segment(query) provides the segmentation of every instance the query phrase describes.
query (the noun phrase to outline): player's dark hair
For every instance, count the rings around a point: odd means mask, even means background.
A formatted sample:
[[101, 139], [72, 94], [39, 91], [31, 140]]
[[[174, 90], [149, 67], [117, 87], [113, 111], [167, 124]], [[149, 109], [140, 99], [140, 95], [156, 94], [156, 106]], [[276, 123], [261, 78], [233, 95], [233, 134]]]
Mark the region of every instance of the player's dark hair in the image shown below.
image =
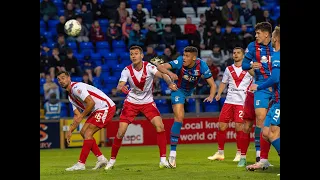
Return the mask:
[[242, 53], [245, 54], [245, 52], [243, 48], [241, 47], [236, 47], [232, 50], [240, 49], [238, 50], [241, 50]]
[[261, 23], [257, 23], [255, 26], [255, 31], [260, 30], [263, 32], [269, 32], [269, 33], [271, 37], [272, 31], [272, 25], [268, 22], [259, 22]]
[[143, 53], [143, 49], [139, 46], [137, 46], [133, 45], [135, 46], [131, 46], [129, 50], [129, 51], [137, 49], [139, 50], [141, 54]]
[[64, 75], [69, 76], [71, 75], [66, 71], [60, 71], [57, 73], [57, 77], [58, 76], [62, 74], [66, 74]]
[[276, 38], [277, 36], [278, 39], [280, 43], [280, 26], [276, 26], [274, 30]]
[[190, 46], [188, 46], [184, 48], [184, 52], [188, 52], [193, 53], [196, 55], [194, 56], [198, 56], [198, 49], [196, 47]]

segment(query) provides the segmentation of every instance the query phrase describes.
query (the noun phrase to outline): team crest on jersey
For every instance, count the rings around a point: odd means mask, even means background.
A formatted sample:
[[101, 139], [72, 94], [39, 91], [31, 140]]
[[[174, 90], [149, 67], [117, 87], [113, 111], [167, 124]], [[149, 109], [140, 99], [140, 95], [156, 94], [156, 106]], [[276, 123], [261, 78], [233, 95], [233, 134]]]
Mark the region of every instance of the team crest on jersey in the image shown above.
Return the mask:
[[263, 63], [267, 63], [268, 61], [267, 57], [266, 56], [262, 56], [261, 59], [262, 64]]
[[199, 71], [198, 73], [199, 70], [194, 70], [194, 75], [197, 76], [199, 75]]
[[178, 64], [178, 60], [176, 60], [172, 61], [176, 64]]
[[79, 89], [77, 91], [78, 94], [81, 94], [82, 91]]
[[246, 47], [245, 53], [248, 53], [249, 51], [248, 47], [247, 49]]

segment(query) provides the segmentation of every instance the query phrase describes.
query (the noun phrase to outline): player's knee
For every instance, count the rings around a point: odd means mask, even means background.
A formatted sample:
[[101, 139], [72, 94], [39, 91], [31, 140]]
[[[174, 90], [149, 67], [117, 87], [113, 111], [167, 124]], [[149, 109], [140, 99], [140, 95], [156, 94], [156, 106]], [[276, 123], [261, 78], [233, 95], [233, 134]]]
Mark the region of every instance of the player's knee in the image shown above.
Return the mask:
[[247, 133], [251, 133], [250, 132], [252, 128], [252, 125], [248, 123], [245, 123], [244, 125], [243, 132]]
[[241, 123], [236, 123], [235, 126], [235, 130], [238, 131], [242, 131], [243, 129], [243, 124]]
[[265, 140], [268, 140], [269, 134], [269, 127], [264, 127], [263, 130], [262, 135]]
[[84, 139], [93, 139], [93, 131], [91, 129], [87, 129], [84, 134]]
[[271, 126], [269, 132], [268, 133], [268, 137], [270, 141], [272, 141], [280, 137], [280, 132], [279, 132], [277, 127], [273, 126]]
[[227, 128], [227, 123], [223, 123], [219, 122], [219, 131], [225, 131]]
[[184, 117], [182, 115], [178, 115], [176, 116], [175, 117], [175, 121], [179, 122], [183, 122]]
[[164, 128], [164, 124], [162, 123], [160, 123], [156, 125], [155, 126], [157, 132], [161, 132], [165, 130]]
[[118, 131], [117, 133], [117, 137], [118, 139], [122, 139], [124, 137], [125, 133], [126, 132]]

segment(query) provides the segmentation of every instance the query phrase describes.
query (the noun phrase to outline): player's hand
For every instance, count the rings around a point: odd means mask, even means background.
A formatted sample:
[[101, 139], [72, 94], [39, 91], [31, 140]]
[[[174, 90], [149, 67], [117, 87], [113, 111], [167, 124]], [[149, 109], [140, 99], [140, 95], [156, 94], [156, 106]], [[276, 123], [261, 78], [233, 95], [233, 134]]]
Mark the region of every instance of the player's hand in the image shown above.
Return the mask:
[[177, 91], [178, 89], [176, 84], [175, 83], [171, 83], [168, 87], [169, 87], [169, 89], [173, 91]]
[[253, 84], [250, 86], [250, 90], [253, 91], [257, 91], [258, 84], [257, 86], [257, 84]]
[[214, 97], [210, 96], [206, 98], [205, 98], [203, 102], [208, 102], [212, 103], [213, 99], [213, 98]]
[[172, 73], [169, 74], [169, 75], [172, 80], [178, 80], [178, 76], [176, 74]]
[[215, 97], [216, 101], [219, 101], [221, 97], [220, 93], [219, 95], [218, 93]]
[[70, 144], [72, 134], [71, 130], [69, 130], [66, 135], [67, 143]]
[[127, 88], [130, 86], [126, 85], [122, 87], [121, 90], [124, 94], [128, 94], [129, 93], [129, 89]]
[[263, 65], [261, 63], [257, 62], [253, 62], [252, 64], [252, 68], [254, 69], [258, 69]]

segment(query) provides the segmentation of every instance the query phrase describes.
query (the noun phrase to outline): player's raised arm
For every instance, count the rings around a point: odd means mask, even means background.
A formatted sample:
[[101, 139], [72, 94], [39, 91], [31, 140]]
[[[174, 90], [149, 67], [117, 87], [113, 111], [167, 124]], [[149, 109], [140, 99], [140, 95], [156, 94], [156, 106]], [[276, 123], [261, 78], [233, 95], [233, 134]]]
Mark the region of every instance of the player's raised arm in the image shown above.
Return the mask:
[[165, 64], [161, 64], [157, 66], [157, 69], [162, 73], [166, 74], [170, 77], [172, 78], [170, 79], [177, 80], [178, 78], [178, 76], [172, 72], [168, 70], [173, 69], [171, 65], [168, 63], [163, 63]]

